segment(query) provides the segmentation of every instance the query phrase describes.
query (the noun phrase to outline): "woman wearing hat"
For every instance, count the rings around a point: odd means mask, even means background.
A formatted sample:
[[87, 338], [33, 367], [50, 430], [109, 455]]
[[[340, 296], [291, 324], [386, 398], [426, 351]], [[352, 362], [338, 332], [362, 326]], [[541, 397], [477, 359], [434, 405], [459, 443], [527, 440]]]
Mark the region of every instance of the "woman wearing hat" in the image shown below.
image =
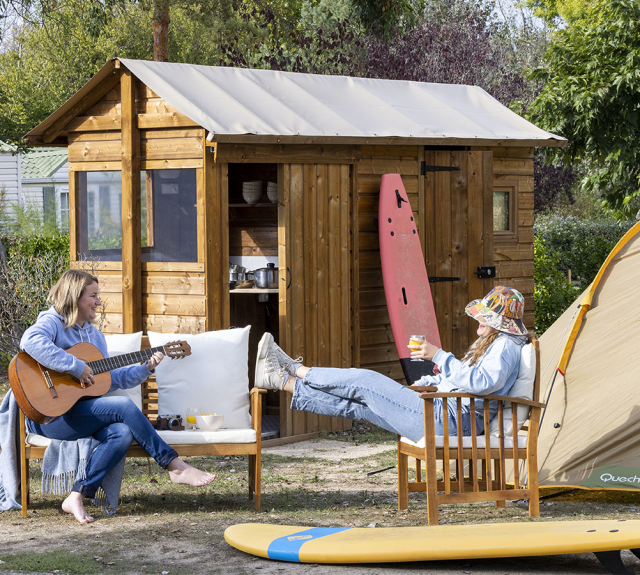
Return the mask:
[[[293, 394], [291, 408], [321, 415], [334, 416], [355, 420], [362, 419], [417, 442], [424, 436], [423, 401], [413, 390], [376, 372], [361, 369], [309, 368], [301, 364], [302, 358], [293, 360], [276, 345], [271, 334], [265, 333], [258, 347], [255, 384], [259, 388], [285, 390]], [[522, 346], [530, 339], [522, 320], [524, 309], [524, 297], [515, 289], [499, 286], [493, 289], [481, 300], [473, 301], [466, 306], [466, 313], [478, 321], [477, 338], [461, 360], [428, 342], [412, 347], [411, 357], [415, 359], [428, 359], [435, 363], [439, 373], [433, 376], [425, 376], [413, 385], [437, 385], [444, 391], [457, 390], [479, 395], [497, 394], [506, 396], [517, 378]], [[475, 416], [477, 430], [481, 433], [484, 428], [483, 401], [475, 401], [475, 414], [470, 414], [470, 400], [463, 400], [462, 419], [463, 435], [471, 435], [470, 417]], [[436, 435], [443, 435], [443, 401], [435, 398]], [[450, 434], [456, 434], [457, 416], [455, 405], [451, 404], [447, 408]], [[489, 402], [491, 418], [498, 412], [497, 400]]]

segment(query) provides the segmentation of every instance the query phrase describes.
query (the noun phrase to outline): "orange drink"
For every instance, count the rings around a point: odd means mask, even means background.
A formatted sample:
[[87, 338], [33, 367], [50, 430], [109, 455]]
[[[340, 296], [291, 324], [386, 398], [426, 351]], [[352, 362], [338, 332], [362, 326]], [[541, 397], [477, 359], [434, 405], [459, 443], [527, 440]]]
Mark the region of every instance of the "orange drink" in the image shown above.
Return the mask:
[[[421, 346], [426, 341], [426, 337], [423, 335], [411, 335], [409, 341], [409, 346]], [[424, 361], [423, 359], [417, 358], [411, 358], [411, 361]], [[418, 350], [410, 347], [410, 351], [416, 351]]]

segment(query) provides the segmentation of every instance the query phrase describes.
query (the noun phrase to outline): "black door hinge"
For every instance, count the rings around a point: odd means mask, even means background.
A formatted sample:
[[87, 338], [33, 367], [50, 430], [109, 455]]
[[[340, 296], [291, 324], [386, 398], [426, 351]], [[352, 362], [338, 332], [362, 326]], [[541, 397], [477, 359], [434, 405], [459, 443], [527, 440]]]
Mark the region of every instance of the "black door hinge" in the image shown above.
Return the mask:
[[424, 160], [421, 163], [421, 172], [420, 170], [421, 175], [425, 175], [429, 172], [457, 171], [461, 170], [459, 167], [451, 166], [442, 166], [428, 165]]
[[459, 281], [462, 279], [459, 277], [449, 277], [431, 276], [428, 278], [430, 283], [449, 282]]

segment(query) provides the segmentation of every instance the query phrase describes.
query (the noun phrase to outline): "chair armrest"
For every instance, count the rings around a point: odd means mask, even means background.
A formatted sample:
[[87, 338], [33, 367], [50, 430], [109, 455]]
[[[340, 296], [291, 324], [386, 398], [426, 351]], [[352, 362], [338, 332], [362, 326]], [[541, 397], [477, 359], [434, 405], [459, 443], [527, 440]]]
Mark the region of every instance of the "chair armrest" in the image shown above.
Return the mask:
[[481, 400], [486, 399], [491, 400], [506, 401], [517, 404], [528, 405], [532, 407], [545, 407], [545, 403], [536, 402], [522, 398], [500, 395], [488, 394], [490, 395], [480, 395], [461, 392], [432, 392], [426, 391], [420, 393], [420, 397], [424, 399], [439, 398], [445, 399], [452, 398], [462, 398], [477, 399]]
[[250, 400], [251, 422], [252, 427], [258, 435], [261, 433], [262, 419], [262, 396], [266, 394], [266, 390], [264, 389], [253, 387], [250, 391]]
[[437, 386], [407, 386], [409, 390], [410, 389], [417, 392], [435, 392], [439, 389], [438, 388]]

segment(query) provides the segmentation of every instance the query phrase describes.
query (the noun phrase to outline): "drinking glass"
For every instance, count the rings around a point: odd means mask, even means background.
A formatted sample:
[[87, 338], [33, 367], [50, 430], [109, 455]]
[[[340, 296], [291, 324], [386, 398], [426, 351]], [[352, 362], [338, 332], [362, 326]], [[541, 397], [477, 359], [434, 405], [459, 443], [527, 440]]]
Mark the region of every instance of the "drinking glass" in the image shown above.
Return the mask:
[[192, 425], [191, 430], [196, 430], [196, 416], [202, 413], [199, 407], [188, 407], [186, 410], [186, 419], [188, 423]]
[[[426, 337], [423, 335], [411, 335], [409, 339], [409, 346], [419, 346], [426, 342]], [[411, 361], [424, 361], [423, 359], [413, 358], [412, 357]], [[414, 351], [416, 350], [411, 350]]]

